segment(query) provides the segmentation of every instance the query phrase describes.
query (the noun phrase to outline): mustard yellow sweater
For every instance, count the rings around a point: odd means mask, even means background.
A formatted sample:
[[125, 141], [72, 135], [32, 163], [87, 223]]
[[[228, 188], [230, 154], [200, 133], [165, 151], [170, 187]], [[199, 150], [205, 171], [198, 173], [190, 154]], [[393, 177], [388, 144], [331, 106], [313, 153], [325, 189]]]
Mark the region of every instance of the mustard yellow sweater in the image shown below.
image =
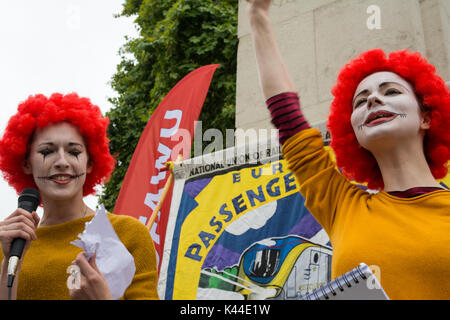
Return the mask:
[[[36, 229], [37, 240], [33, 241], [24, 257], [20, 273], [18, 277], [18, 286], [17, 299], [52, 300], [70, 299], [69, 292], [66, 283], [68, 277], [67, 268], [82, 250], [69, 243], [77, 238], [78, 234], [83, 232], [86, 222], [91, 220], [93, 216], [91, 216], [52, 226], [41, 226]], [[136, 219], [128, 216], [107, 213], [111, 223], [120, 239], [134, 258], [136, 268], [136, 272], [132, 282], [125, 292], [123, 299], [158, 299], [156, 288], [157, 282], [156, 260], [155, 249], [147, 228]], [[4, 259], [0, 250], [0, 261]]]
[[282, 149], [291, 170], [294, 171], [300, 186], [300, 191], [306, 200], [306, 206], [328, 234], [333, 248], [332, 269], [332, 279], [352, 269], [362, 262], [379, 267], [381, 284], [391, 299], [450, 299], [450, 201], [450, 190], [436, 191], [412, 198], [399, 198], [384, 192], [373, 194], [364, 191], [352, 184], [335, 169], [335, 165], [327, 151], [323, 147], [323, 142], [317, 129], [308, 129], [298, 133], [287, 140]]

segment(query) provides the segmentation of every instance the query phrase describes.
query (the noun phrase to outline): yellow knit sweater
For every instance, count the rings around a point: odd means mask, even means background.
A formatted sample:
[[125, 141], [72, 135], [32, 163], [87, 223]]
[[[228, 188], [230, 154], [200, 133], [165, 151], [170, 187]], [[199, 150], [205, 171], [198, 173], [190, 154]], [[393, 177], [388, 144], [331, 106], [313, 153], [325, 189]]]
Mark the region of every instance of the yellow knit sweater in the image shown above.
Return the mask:
[[[17, 299], [34, 299], [55, 300], [70, 299], [69, 292], [66, 283], [68, 277], [67, 268], [82, 250], [69, 243], [77, 238], [78, 234], [83, 232], [86, 222], [91, 220], [94, 216], [91, 216], [52, 226], [41, 226], [36, 229], [37, 240], [33, 241], [24, 257], [20, 273], [18, 277], [18, 286]], [[118, 236], [128, 250], [134, 257], [136, 272], [132, 282], [125, 292], [123, 299], [158, 299], [156, 288], [157, 282], [156, 260], [155, 249], [147, 228], [136, 219], [128, 216], [107, 214]], [[0, 261], [4, 259], [0, 250]]]
[[300, 191], [306, 200], [306, 206], [329, 235], [333, 249], [332, 270], [332, 279], [352, 269], [362, 262], [379, 267], [381, 284], [391, 299], [450, 299], [450, 251], [448, 247], [450, 243], [450, 190], [436, 191], [412, 198], [399, 198], [384, 192], [373, 194], [364, 191], [352, 184], [335, 169], [335, 165], [327, 151], [323, 147], [323, 142], [317, 129], [309, 129], [300, 132], [287, 140], [283, 146], [283, 152], [288, 162], [290, 170], [294, 171], [300, 186]]

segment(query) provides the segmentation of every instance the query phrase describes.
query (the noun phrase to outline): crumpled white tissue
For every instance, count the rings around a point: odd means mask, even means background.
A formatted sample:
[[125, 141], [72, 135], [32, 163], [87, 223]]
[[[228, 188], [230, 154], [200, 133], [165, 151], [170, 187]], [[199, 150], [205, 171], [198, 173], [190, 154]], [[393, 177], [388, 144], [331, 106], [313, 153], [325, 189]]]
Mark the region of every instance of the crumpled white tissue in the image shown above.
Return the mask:
[[91, 221], [86, 223], [85, 230], [78, 235], [79, 239], [75, 240], [70, 243], [84, 250], [88, 261], [96, 253], [96, 264], [105, 278], [112, 295], [113, 299], [118, 299], [122, 297], [125, 291], [131, 283], [136, 270], [133, 256], [129, 252], [118, 237], [108, 218], [105, 208], [102, 204]]

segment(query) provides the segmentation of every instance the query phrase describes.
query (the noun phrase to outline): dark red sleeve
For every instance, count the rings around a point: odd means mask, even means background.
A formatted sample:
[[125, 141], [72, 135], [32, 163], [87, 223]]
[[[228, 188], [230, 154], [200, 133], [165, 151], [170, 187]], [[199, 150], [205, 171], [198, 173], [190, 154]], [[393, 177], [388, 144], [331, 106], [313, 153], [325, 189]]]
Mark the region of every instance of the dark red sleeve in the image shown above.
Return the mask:
[[299, 97], [297, 93], [288, 92], [279, 94], [268, 99], [266, 103], [271, 114], [272, 122], [279, 131], [279, 138], [280, 144], [284, 144], [286, 140], [301, 131], [310, 128], [309, 124], [302, 114], [300, 107]]

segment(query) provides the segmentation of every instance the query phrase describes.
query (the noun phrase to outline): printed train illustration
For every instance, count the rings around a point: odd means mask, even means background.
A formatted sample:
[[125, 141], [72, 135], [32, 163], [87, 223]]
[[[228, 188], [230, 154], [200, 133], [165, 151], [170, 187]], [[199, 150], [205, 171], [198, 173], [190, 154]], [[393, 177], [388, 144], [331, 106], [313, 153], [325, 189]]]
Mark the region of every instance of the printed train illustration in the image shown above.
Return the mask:
[[[245, 299], [258, 299], [295, 300], [330, 281], [331, 275], [331, 265], [332, 249], [327, 246], [318, 245], [298, 236], [289, 236], [281, 238], [271, 238], [255, 243], [242, 253], [239, 265], [219, 272], [211, 269], [203, 274], [203, 278], [200, 282], [200, 287], [213, 287], [217, 289], [234, 291], [234, 294], [238, 293]], [[205, 273], [210, 277], [206, 283]]]

